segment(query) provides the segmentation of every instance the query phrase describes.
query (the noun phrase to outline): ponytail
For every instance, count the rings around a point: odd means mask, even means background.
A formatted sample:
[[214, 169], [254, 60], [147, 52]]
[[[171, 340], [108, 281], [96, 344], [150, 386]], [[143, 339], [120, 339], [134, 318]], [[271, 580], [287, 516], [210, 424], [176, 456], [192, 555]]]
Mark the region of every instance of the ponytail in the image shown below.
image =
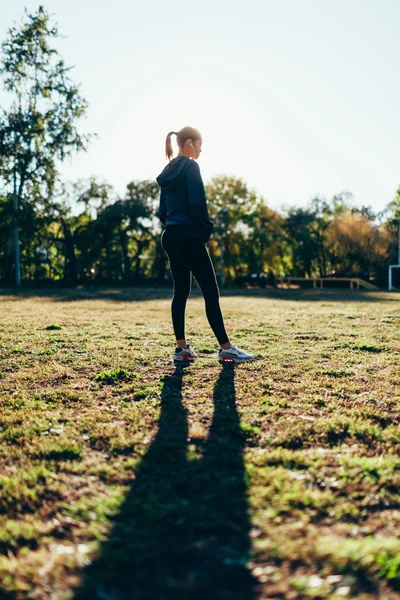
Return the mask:
[[171, 140], [171, 135], [178, 135], [176, 132], [172, 131], [168, 133], [166, 140], [166, 144], [165, 149], [166, 157], [168, 160], [170, 162], [173, 156], [173, 150]]
[[192, 139], [192, 141], [201, 140], [202, 136], [198, 130], [191, 127], [184, 127], [178, 132], [173, 131], [169, 132], [166, 139], [165, 152], [168, 161], [171, 161], [173, 156], [173, 150], [171, 140], [171, 135], [176, 135], [179, 148], [183, 148], [186, 140], [188, 139]]

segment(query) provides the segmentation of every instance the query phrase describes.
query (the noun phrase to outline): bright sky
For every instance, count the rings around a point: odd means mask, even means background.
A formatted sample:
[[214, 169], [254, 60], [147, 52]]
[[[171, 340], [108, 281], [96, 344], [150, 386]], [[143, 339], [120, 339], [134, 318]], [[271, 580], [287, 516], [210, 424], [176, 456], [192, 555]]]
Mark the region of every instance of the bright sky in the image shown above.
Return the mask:
[[[131, 179], [154, 179], [165, 165], [164, 146], [166, 134], [189, 124], [203, 133], [203, 153], [198, 161], [205, 181], [215, 174], [229, 174], [241, 177], [276, 209], [285, 205], [304, 205], [316, 194], [329, 198], [345, 189], [353, 193], [357, 204], [370, 205], [378, 211], [393, 198], [400, 181], [400, 37], [400, 0], [138, 0], [42, 0], [46, 8], [56, 16], [62, 34], [68, 36], [58, 44], [67, 64], [76, 65], [71, 74], [90, 103], [85, 129], [99, 134], [86, 154], [80, 154], [62, 170], [68, 180], [95, 175], [112, 183], [121, 194]], [[0, 0], [0, 40], [9, 26], [23, 14], [24, 5], [33, 11], [40, 3], [29, 0]]]

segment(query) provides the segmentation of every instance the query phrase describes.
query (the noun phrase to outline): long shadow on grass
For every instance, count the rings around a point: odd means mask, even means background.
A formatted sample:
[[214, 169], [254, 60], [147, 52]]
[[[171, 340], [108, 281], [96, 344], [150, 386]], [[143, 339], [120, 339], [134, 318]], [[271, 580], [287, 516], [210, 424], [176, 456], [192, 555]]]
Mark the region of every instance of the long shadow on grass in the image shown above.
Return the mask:
[[181, 367], [163, 381], [162, 408], [158, 432], [140, 466], [120, 512], [115, 518], [109, 539], [103, 546], [99, 557], [85, 572], [82, 586], [75, 594], [75, 600], [184, 600], [250, 600], [254, 598], [252, 577], [245, 565], [249, 558], [249, 523], [243, 455], [244, 440], [235, 403], [234, 368], [229, 365], [221, 370], [214, 388], [214, 412], [208, 440], [197, 440], [197, 448], [202, 451], [201, 458], [188, 456], [188, 429], [187, 412], [182, 403], [182, 382], [185, 368]]

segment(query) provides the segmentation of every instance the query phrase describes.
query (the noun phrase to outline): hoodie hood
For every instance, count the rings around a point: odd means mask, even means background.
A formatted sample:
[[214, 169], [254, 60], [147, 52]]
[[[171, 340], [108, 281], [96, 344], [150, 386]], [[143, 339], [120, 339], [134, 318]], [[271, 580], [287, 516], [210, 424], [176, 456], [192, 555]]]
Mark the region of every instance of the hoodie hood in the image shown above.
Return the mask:
[[173, 189], [176, 185], [183, 169], [189, 159], [184, 156], [179, 156], [174, 159], [165, 167], [161, 173], [156, 179], [159, 185], [163, 188], [168, 190]]

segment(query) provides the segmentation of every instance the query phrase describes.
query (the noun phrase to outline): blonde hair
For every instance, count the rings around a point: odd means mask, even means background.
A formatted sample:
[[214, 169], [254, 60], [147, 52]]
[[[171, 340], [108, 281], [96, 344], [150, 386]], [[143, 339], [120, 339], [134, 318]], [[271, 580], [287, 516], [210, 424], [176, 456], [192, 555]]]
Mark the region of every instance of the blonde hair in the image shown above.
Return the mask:
[[179, 148], [183, 148], [186, 140], [191, 138], [194, 142], [202, 139], [200, 132], [196, 129], [188, 126], [183, 128], [178, 132], [173, 131], [169, 132], [166, 138], [165, 152], [168, 160], [171, 161], [173, 156], [173, 152], [171, 140], [171, 135], [176, 135]]

